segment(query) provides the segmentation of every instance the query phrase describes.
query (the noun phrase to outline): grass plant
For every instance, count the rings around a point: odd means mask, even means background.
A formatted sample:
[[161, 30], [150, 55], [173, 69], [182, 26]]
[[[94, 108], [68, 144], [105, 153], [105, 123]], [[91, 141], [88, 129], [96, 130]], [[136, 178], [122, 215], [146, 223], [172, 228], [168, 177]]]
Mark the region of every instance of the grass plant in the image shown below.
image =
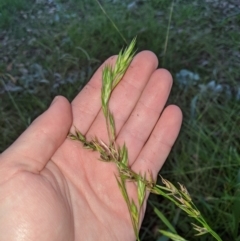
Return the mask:
[[[114, 116], [109, 107], [109, 101], [113, 90], [121, 80], [129, 66], [133, 58], [136, 39], [133, 39], [129, 46], [124, 51], [120, 51], [115, 66], [105, 66], [102, 75], [102, 85], [101, 96], [102, 110], [105, 117], [109, 140], [109, 146], [102, 141], [98, 140], [96, 136], [95, 139], [88, 141], [84, 135], [76, 128], [75, 133], [69, 133], [69, 139], [80, 141], [86, 149], [99, 152], [100, 156], [100, 160], [107, 162], [112, 162], [116, 164], [118, 171], [118, 176], [115, 177], [123, 197], [127, 205], [131, 219], [135, 235], [137, 240], [140, 241], [139, 235], [140, 219], [140, 215], [143, 203], [145, 198], [146, 190], [164, 197], [172, 202], [190, 216], [196, 220], [198, 224], [193, 224], [193, 228], [197, 231], [197, 235], [202, 235], [208, 233], [212, 235], [216, 240], [221, 241], [222, 240], [217, 233], [213, 231], [201, 214], [193, 202], [186, 188], [181, 184], [179, 184], [180, 188], [176, 188], [172, 183], [162, 177], [161, 178], [164, 186], [155, 184], [152, 177], [151, 173], [144, 173], [144, 175], [134, 172], [128, 164], [128, 150], [125, 144], [122, 147], [117, 145], [116, 140]], [[135, 182], [136, 184], [138, 196], [138, 203], [136, 203], [130, 199], [126, 186], [127, 181]], [[164, 234], [175, 239], [175, 240], [181, 236], [164, 231], [160, 231]]]

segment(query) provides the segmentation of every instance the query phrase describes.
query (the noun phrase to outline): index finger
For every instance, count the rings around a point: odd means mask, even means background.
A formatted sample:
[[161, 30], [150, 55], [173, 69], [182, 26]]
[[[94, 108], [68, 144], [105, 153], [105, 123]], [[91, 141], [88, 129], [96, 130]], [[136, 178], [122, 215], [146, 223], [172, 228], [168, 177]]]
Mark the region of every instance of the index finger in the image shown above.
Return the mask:
[[[72, 105], [73, 121], [73, 126], [75, 127], [84, 134], [86, 133], [98, 114], [101, 109], [101, 97], [102, 75], [102, 71], [105, 65], [112, 65], [116, 62], [117, 56], [112, 56], [103, 63], [98, 69], [87, 84], [84, 87], [81, 91], [74, 99], [71, 104]], [[74, 132], [74, 128], [70, 130]]]

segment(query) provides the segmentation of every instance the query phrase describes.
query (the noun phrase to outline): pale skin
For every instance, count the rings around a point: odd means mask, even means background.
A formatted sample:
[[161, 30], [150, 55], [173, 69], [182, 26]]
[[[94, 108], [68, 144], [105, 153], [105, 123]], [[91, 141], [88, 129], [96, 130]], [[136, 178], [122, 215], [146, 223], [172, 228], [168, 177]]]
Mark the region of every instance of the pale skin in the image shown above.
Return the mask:
[[[30, 125], [24, 133], [5, 151], [0, 156], [0, 241], [28, 241], [32, 240], [45, 241], [78, 241], [82, 240], [87, 241], [99, 240], [110, 241], [134, 241], [135, 238], [127, 206], [118, 187], [115, 177], [117, 170], [113, 163], [101, 162], [97, 153], [84, 149], [80, 143], [66, 138], [69, 131], [74, 131], [74, 126], [90, 139], [95, 136], [107, 143], [108, 138], [105, 121], [101, 109], [100, 94], [101, 84], [101, 73], [103, 66], [107, 63], [113, 64], [117, 56], [113, 56], [106, 61], [96, 72], [88, 83], [76, 97], [71, 104], [62, 96], [56, 97], [50, 107]], [[157, 69], [158, 63], [156, 56], [152, 52], [144, 51], [136, 55], [123, 79], [113, 92], [110, 102], [110, 107], [115, 117], [117, 137], [116, 141], [120, 146], [125, 142], [129, 150], [129, 162], [133, 170], [139, 173], [150, 172], [156, 178], [171, 149], [178, 135], [182, 120], [182, 115], [180, 109], [172, 104], [164, 109], [172, 84], [172, 77], [166, 69]], [[128, 191], [133, 199], [137, 200], [136, 187], [132, 184], [128, 184]], [[144, 217], [146, 202], [141, 216]]]

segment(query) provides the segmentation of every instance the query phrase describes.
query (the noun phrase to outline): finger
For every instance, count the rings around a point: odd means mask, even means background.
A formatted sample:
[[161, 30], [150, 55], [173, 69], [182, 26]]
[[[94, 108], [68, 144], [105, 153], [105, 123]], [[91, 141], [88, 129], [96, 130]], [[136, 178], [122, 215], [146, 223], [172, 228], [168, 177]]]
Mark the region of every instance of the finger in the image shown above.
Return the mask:
[[65, 140], [70, 128], [72, 121], [71, 105], [66, 98], [59, 96], [54, 99], [54, 100], [49, 108], [32, 123], [26, 130], [6, 151], [2, 153], [1, 158], [4, 163], [8, 165], [16, 167], [17, 170], [25, 170], [37, 173], [39, 173], [47, 163], [61, 144]]
[[[126, 73], [121, 81], [113, 92], [109, 103], [110, 109], [114, 116], [115, 122], [116, 132], [117, 134], [129, 117], [137, 102], [139, 98], [151, 75], [158, 65], [158, 61], [156, 57], [152, 52], [148, 51], [143, 51], [136, 55], [129, 67]], [[100, 112], [89, 130], [87, 134], [88, 137], [92, 137], [96, 136], [100, 139], [106, 142], [108, 141], [108, 136], [106, 126], [106, 122], [104, 116], [102, 112]]]
[[179, 133], [182, 121], [182, 112], [177, 106], [171, 105], [166, 108], [162, 114], [152, 133], [143, 148], [136, 160], [132, 166], [132, 169], [138, 173], [145, 173], [149, 171], [153, 174], [154, 179], [156, 179], [159, 171], [164, 163]]
[[70, 130], [74, 132], [75, 128], [74, 127], [75, 127], [84, 134], [86, 133], [89, 128], [96, 117], [101, 108], [101, 97], [102, 75], [102, 71], [105, 65], [112, 65], [115, 63], [117, 56], [113, 56], [108, 59], [100, 66], [91, 79], [80, 92], [71, 103], [72, 107], [73, 117], [73, 126], [75, 126]]
[[128, 148], [129, 152], [129, 164], [131, 165], [135, 160], [148, 138], [158, 120], [161, 113], [165, 105], [169, 95], [171, 89], [172, 83], [172, 79], [171, 75], [167, 70], [163, 69], [157, 69], [152, 75], [137, 104], [131, 115], [126, 123], [121, 130], [119, 134], [117, 139], [117, 143], [121, 146], [125, 143]]

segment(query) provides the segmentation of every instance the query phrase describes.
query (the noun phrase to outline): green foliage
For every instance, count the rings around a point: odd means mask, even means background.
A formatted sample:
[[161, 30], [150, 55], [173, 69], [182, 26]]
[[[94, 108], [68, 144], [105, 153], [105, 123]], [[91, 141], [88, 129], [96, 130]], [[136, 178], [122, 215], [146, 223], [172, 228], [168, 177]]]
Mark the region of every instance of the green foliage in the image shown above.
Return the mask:
[[167, 231], [161, 230], [160, 229], [160, 234], [161, 232], [164, 236], [169, 238], [174, 241], [188, 241], [177, 234], [172, 233]]
[[[15, 80], [4, 79], [6, 85], [10, 86], [16, 82], [17, 86], [27, 85], [22, 92], [10, 92], [25, 121], [22, 121], [6, 91], [2, 93], [3, 85], [0, 81], [0, 151], [5, 150], [36, 116], [46, 109], [54, 95], [63, 94], [71, 100], [79, 91], [102, 61], [111, 55], [116, 54], [122, 47], [124, 42], [110, 22], [100, 9], [95, 0], [66, 0], [56, 1], [57, 5], [49, 6], [43, 4], [36, 5], [34, 1], [0, 0], [0, 70], [1, 74], [9, 73]], [[212, 228], [225, 240], [239, 240], [238, 197], [239, 183], [237, 179], [240, 164], [239, 139], [240, 108], [239, 101], [220, 96], [199, 95], [199, 88], [195, 85], [188, 89], [180, 89], [174, 78], [174, 84], [169, 103], [174, 103], [180, 106], [184, 113], [184, 124], [179, 138], [161, 172], [163, 176], [175, 183], [179, 182], [185, 184], [197, 206]], [[128, 41], [138, 35], [138, 50], [153, 50], [159, 59], [159, 66], [169, 69], [173, 76], [182, 69], [188, 69], [200, 74], [202, 84], [214, 79], [220, 83], [230, 84], [233, 91], [237, 86], [237, 81], [240, 77], [239, 68], [239, 46], [240, 32], [238, 7], [233, 7], [236, 1], [228, 1], [224, 4], [207, 1], [175, 0], [174, 4], [167, 43], [167, 51], [164, 50], [172, 1], [165, 0], [138, 1], [137, 6], [129, 10], [127, 5], [134, 1], [100, 1], [107, 13]], [[140, 235], [141, 240], [147, 241], [158, 240], [162, 222], [154, 213], [153, 208], [148, 207]], [[174, 219], [177, 209], [170, 203], [160, 197], [151, 196], [151, 202], [170, 220]], [[194, 233], [191, 229], [188, 218], [181, 213], [179, 220], [174, 226], [178, 234], [189, 240], [193, 240]], [[31, 65], [36, 63], [41, 66], [44, 72], [44, 77], [50, 84], [39, 83], [42, 79], [40, 72], [30, 72]], [[191, 115], [191, 104], [196, 95], [199, 96], [194, 109], [195, 115]], [[58, 82], [56, 75], [66, 84], [53, 88], [51, 87]], [[203, 236], [197, 239], [204, 241], [207, 239]], [[50, 8], [54, 9], [53, 13], [49, 13]], [[105, 156], [106, 162], [109, 157]]]
[[0, 3], [0, 28], [4, 27], [5, 28], [11, 27], [12, 24], [17, 24], [16, 12], [17, 13], [21, 12], [19, 11], [27, 10], [29, 7], [29, 0], [28, 2], [25, 0], [10, 0], [12, 1], [6, 0], [1, 0]]

